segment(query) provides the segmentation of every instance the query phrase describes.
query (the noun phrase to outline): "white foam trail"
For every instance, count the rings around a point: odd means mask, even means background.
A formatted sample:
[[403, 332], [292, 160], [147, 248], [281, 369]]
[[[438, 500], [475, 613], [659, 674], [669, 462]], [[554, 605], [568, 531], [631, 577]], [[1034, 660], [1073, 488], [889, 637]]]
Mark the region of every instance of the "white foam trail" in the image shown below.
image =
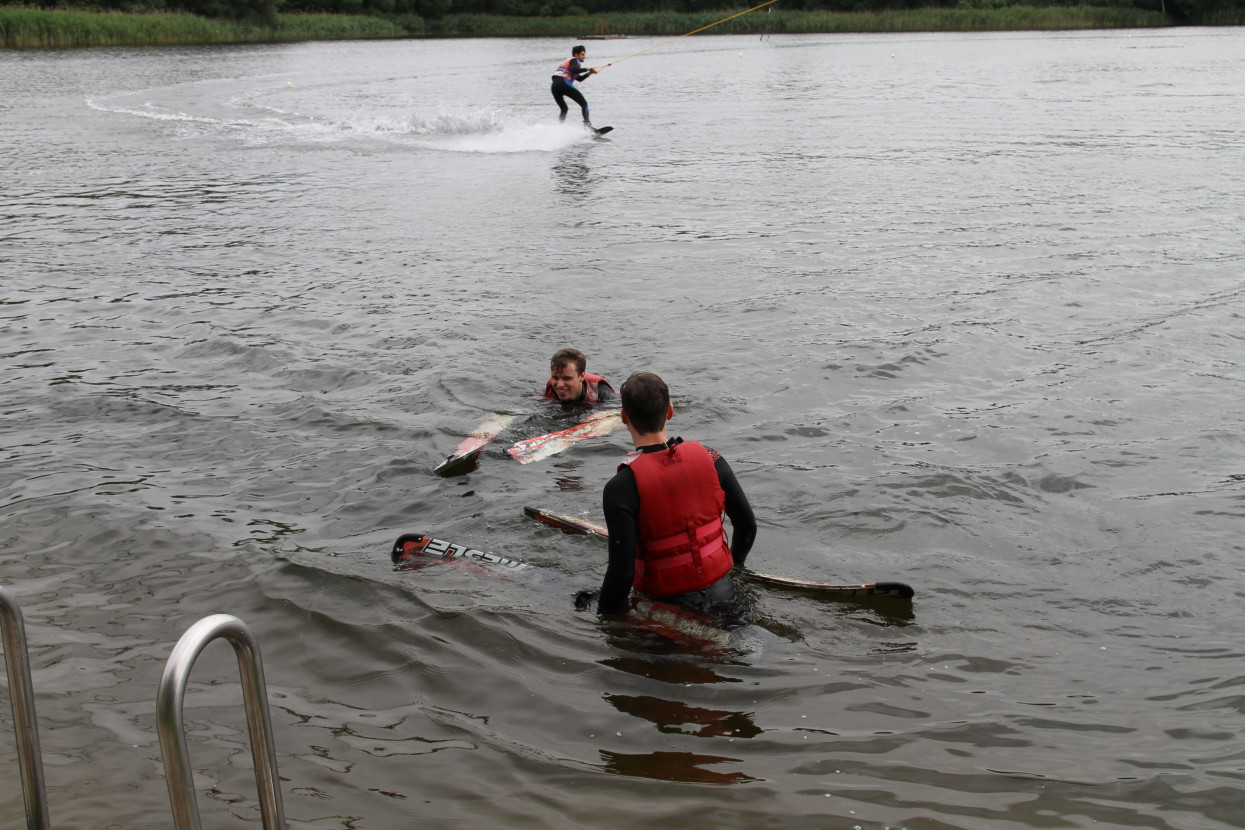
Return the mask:
[[591, 135], [578, 124], [541, 123], [537, 125], [490, 109], [465, 113], [443, 113], [429, 117], [355, 119], [339, 124], [338, 128], [353, 135], [369, 135], [400, 140], [408, 138], [416, 139], [419, 146], [451, 152], [494, 153], [549, 152], [591, 139]]
[[508, 126], [498, 133], [486, 134], [469, 134], [458, 136], [445, 143], [443, 149], [463, 152], [492, 153], [545, 152], [553, 151], [591, 139], [591, 135], [578, 124], [573, 127], [557, 124], [529, 124]]
[[137, 109], [130, 107], [108, 105], [97, 99], [87, 97], [86, 104], [89, 108], [108, 113], [130, 115], [154, 120], [214, 124], [220, 123], [219, 119], [192, 115], [181, 112], [162, 111], [155, 109], [152, 103], [146, 102], [143, 109]]
[[490, 108], [461, 112], [443, 112], [433, 115], [365, 115], [350, 113], [336, 116], [307, 114], [258, 104], [253, 97], [235, 97], [227, 101], [231, 109], [249, 109], [261, 118], [219, 117], [174, 110], [149, 101], [137, 106], [123, 99], [137, 97], [131, 94], [113, 96], [108, 100], [88, 98], [86, 104], [95, 110], [161, 121], [192, 123], [240, 131], [251, 140], [270, 141], [283, 137], [318, 143], [367, 138], [443, 151], [491, 154], [557, 151], [568, 146], [590, 140], [591, 134], [578, 123], [533, 122]]

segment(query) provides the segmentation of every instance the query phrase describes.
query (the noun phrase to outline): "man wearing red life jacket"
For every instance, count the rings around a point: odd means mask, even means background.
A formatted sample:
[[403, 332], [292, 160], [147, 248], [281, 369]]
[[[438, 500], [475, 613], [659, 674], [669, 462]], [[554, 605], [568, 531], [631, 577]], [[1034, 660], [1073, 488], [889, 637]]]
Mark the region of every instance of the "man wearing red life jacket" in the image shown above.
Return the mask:
[[[635, 450], [627, 456], [603, 491], [603, 506], [609, 534], [609, 562], [598, 601], [598, 614], [624, 613], [632, 588], [647, 596], [710, 615], [736, 605], [735, 587], [728, 573], [733, 566], [743, 564], [755, 540], [757, 524], [749, 503], [727, 462], [717, 452], [694, 442], [666, 438], [666, 421], [673, 416], [667, 385], [656, 374], [645, 372], [632, 375], [621, 387], [622, 419], [631, 434]], [[723, 510], [730, 519], [734, 537], [728, 542], [722, 520]]]
[[588, 104], [582, 93], [574, 87], [575, 82], [584, 80], [597, 72], [594, 68], [582, 68], [582, 62], [586, 57], [586, 48], [582, 45], [575, 45], [572, 50], [572, 57], [559, 64], [552, 77], [551, 92], [560, 110], [559, 121], [565, 121], [569, 108], [564, 98], [570, 98], [581, 106], [584, 125], [591, 127]]
[[612, 386], [604, 377], [586, 372], [586, 356], [577, 349], [567, 348], [559, 351], [551, 358], [550, 377], [547, 382], [543, 395], [545, 399], [557, 399], [565, 407], [569, 407], [613, 401], [617, 399], [617, 393]]

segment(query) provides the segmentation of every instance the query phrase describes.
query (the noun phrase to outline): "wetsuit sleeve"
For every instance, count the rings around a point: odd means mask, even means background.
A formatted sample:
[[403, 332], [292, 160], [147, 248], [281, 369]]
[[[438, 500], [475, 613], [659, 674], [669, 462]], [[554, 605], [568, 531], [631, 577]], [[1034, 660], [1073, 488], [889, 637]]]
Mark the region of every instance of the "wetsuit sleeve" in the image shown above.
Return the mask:
[[725, 511], [731, 523], [732, 528], [730, 546], [735, 566], [743, 565], [754, 543], [757, 531], [757, 523], [749, 502], [727, 461], [715, 452], [715, 468], [718, 474], [719, 481], [725, 495]]
[[609, 385], [607, 381], [602, 381], [598, 386], [597, 394], [599, 402], [610, 402], [618, 400], [618, 396], [615, 390]]
[[607, 569], [598, 601], [598, 614], [615, 614], [625, 612], [634, 579], [635, 557], [640, 499], [634, 476], [629, 468], [623, 468], [607, 483], [603, 492], [603, 510], [609, 535], [609, 556]]
[[582, 81], [591, 75], [589, 71], [582, 69], [582, 64], [575, 58], [570, 65], [570, 72], [577, 82]]

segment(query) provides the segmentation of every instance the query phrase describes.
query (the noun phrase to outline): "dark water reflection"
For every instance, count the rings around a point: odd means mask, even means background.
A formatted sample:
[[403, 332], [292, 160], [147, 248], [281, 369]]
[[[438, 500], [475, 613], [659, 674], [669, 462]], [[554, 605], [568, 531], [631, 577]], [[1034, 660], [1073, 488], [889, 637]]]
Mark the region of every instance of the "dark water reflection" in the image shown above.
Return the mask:
[[651, 721], [659, 731], [693, 735], [703, 737], [718, 736], [753, 737], [763, 732], [753, 721], [750, 713], [740, 713], [689, 706], [682, 702], [646, 697], [615, 695], [607, 695], [605, 699], [621, 712]]
[[606, 772], [637, 778], [651, 778], [663, 781], [692, 783], [725, 784], [745, 783], [755, 780], [738, 771], [730, 772], [705, 769], [709, 766], [741, 762], [738, 758], [671, 752], [656, 752], [640, 755], [626, 755], [602, 751], [602, 758]]

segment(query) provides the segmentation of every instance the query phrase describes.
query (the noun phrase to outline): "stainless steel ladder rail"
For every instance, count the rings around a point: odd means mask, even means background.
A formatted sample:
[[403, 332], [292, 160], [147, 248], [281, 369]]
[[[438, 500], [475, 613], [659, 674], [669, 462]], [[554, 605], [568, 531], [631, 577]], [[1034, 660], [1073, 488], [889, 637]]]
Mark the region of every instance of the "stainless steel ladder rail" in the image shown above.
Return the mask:
[[23, 616], [19, 606], [7, 591], [0, 585], [0, 628], [2, 632], [5, 661], [16, 735], [19, 765], [27, 820], [28, 830], [47, 830], [50, 825], [34, 702], [33, 690]]
[[234, 648], [241, 676], [248, 727], [264, 830], [284, 830], [285, 824], [263, 669], [258, 644], [247, 625], [233, 615], [217, 614], [200, 620], [183, 634], [167, 661], [157, 694], [157, 725], [176, 830], [201, 830], [194, 785], [183, 721], [183, 703], [186, 686], [193, 663], [205, 647], [216, 638], [224, 637]]

